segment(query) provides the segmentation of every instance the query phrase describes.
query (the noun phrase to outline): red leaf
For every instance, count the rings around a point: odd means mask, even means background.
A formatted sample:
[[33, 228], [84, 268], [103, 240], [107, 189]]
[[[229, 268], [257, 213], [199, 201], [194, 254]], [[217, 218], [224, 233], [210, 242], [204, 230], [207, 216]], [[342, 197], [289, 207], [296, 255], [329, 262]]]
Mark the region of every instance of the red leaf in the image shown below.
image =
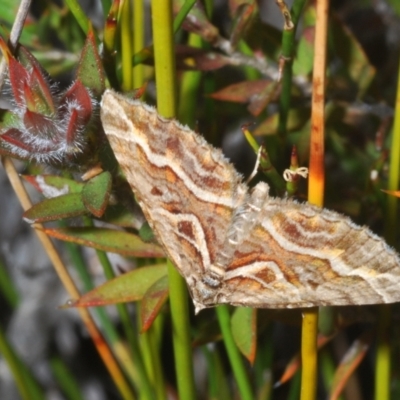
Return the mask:
[[89, 93], [80, 80], [76, 80], [73, 84], [67, 91], [64, 95], [60, 102], [60, 106], [62, 107], [62, 112], [66, 117], [70, 116], [73, 118], [71, 115], [72, 113], [76, 113], [77, 123], [83, 126], [87, 124], [91, 118], [92, 112], [92, 101]]
[[28, 72], [25, 69], [14, 57], [10, 57], [8, 65], [9, 69], [9, 77], [14, 98], [16, 102], [19, 106], [25, 106], [24, 91], [24, 85], [28, 82], [29, 78]]
[[202, 71], [206, 71], [215, 70], [231, 64], [231, 60], [227, 57], [221, 54], [212, 52], [203, 53], [194, 55], [192, 61], [194, 60], [195, 68]]
[[267, 80], [257, 80], [255, 81], [245, 81], [230, 85], [210, 95], [213, 99], [235, 102], [244, 103], [248, 102], [250, 103], [248, 108], [251, 113], [256, 116], [260, 114], [264, 110], [268, 103], [275, 99], [276, 95], [276, 90], [278, 86], [278, 83]]
[[27, 109], [23, 117], [23, 121], [25, 126], [31, 134], [40, 137], [44, 137], [50, 139], [54, 137], [57, 132], [55, 127], [53, 121], [46, 116]]
[[76, 108], [71, 108], [68, 117], [68, 122], [66, 127], [65, 138], [67, 145], [72, 147], [74, 146], [77, 135], [80, 131], [79, 129], [80, 125], [78, 119], [79, 117], [78, 112]]
[[254, 81], [245, 81], [230, 85], [218, 91], [211, 94], [210, 97], [220, 100], [243, 103], [249, 102], [253, 96], [257, 95], [262, 92], [272, 84], [272, 82], [267, 80], [256, 80]]
[[233, 27], [231, 30], [230, 41], [233, 47], [236, 48], [237, 44], [244, 36], [248, 27], [251, 23], [253, 18], [258, 12], [258, 8], [256, 2], [253, 0], [252, 1], [243, 3], [238, 6], [236, 5], [234, 14]]
[[27, 144], [24, 141], [24, 136], [22, 132], [15, 128], [9, 128], [5, 133], [1, 134], [0, 138], [6, 142], [12, 145], [22, 149], [26, 151], [30, 151], [31, 147]]
[[68, 227], [70, 228], [48, 229], [43, 229], [47, 234], [55, 238], [66, 241], [90, 247], [104, 251], [114, 252], [125, 256], [142, 257], [164, 257], [164, 253], [160, 246], [152, 243], [145, 243], [136, 235], [123, 231], [105, 228], [91, 227]]
[[[282, 375], [278, 382], [273, 387], [277, 387], [285, 383], [292, 378], [297, 371], [300, 367], [301, 363], [301, 358], [299, 353], [298, 353], [290, 360], [285, 369], [285, 370]], [[318, 349], [322, 348], [324, 345], [334, 337], [334, 335], [326, 336], [319, 334], [318, 337], [317, 341], [317, 345]]]
[[364, 358], [368, 349], [369, 349], [372, 339], [372, 335], [371, 331], [367, 331], [358, 339], [353, 342], [351, 346], [347, 351], [340, 363], [340, 364], [335, 373], [335, 374], [330, 392], [329, 400], [336, 400], [340, 395], [349, 379], [355, 370]]
[[46, 73], [32, 54], [23, 46], [19, 46], [18, 51], [20, 62], [15, 59], [4, 40], [0, 36], [0, 48], [4, 55], [8, 64], [10, 81], [14, 97], [17, 104], [21, 106], [25, 105], [25, 101], [31, 111], [45, 112], [48, 115], [54, 113], [55, 108], [49, 86], [45, 77]]
[[164, 275], [158, 280], [148, 289], [143, 297], [141, 305], [141, 322], [142, 326], [141, 333], [142, 333], [148, 330], [159, 313], [162, 307], [168, 299], [169, 290], [168, 279], [168, 275]]
[[167, 275], [167, 268], [166, 264], [159, 264], [157, 265], [149, 266], [138, 268], [123, 275], [115, 278], [107, 282], [95, 289], [82, 296], [74, 302], [68, 304], [67, 307], [85, 307], [100, 306], [126, 302], [131, 302], [141, 300], [149, 288], [162, 277]]

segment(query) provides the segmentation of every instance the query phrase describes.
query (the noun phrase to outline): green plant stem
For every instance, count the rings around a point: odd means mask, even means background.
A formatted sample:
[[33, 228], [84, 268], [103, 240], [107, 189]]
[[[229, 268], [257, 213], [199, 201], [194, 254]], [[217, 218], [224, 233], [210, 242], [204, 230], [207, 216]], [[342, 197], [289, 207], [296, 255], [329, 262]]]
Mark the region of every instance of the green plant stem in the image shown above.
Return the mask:
[[208, 387], [208, 391], [207, 398], [211, 399], [226, 400], [231, 400], [232, 398], [231, 392], [229, 386], [229, 380], [226, 379], [222, 358], [220, 352], [207, 348], [207, 346], [202, 346], [202, 351], [206, 360], [207, 365]]
[[[320, 350], [320, 362], [321, 368], [320, 368], [322, 380], [327, 391], [329, 391], [332, 386], [332, 383], [334, 379], [335, 372], [337, 367], [335, 361], [334, 361], [331, 353], [325, 348]], [[343, 394], [336, 400], [344, 400]]]
[[[178, 116], [181, 123], [187, 125], [193, 129], [196, 123], [197, 96], [202, 76], [201, 71], [185, 71], [183, 74], [180, 85], [179, 106]], [[200, 36], [192, 33], [189, 36], [188, 44], [192, 47], [201, 48], [202, 40]]]
[[51, 369], [64, 394], [67, 399], [80, 400], [84, 400], [83, 395], [75, 378], [69, 369], [65, 364], [63, 360], [59, 357], [52, 357], [50, 360]]
[[[377, 349], [375, 375], [375, 399], [386, 400], [390, 398], [390, 379], [391, 361], [390, 357], [391, 353], [388, 332], [390, 327], [391, 311], [391, 306], [384, 305], [380, 307], [378, 326]], [[392, 134], [392, 139], [390, 156], [389, 173], [388, 190], [398, 190], [400, 174], [400, 64], [399, 64], [394, 122]], [[385, 239], [390, 245], [394, 245], [396, 240], [398, 229], [398, 198], [387, 194], [387, 205], [385, 219]]]
[[196, 2], [196, 0], [186, 0], [184, 4], [182, 6], [175, 18], [173, 24], [173, 29], [174, 33], [176, 33], [180, 27], [193, 6]]
[[[176, 76], [172, 21], [172, 0], [152, 0], [152, 15], [154, 46], [156, 80], [157, 86], [157, 100], [158, 110], [164, 117], [174, 117], [176, 113], [176, 99], [177, 93]], [[170, 300], [173, 335], [173, 341], [178, 390], [180, 399], [195, 399], [196, 395], [192, 363], [188, 300], [188, 296], [185, 282], [175, 269], [170, 261], [168, 261], [168, 271], [170, 294]]]
[[[311, 124], [310, 146], [309, 179], [308, 198], [309, 202], [320, 207], [323, 207], [324, 195], [325, 174], [324, 167], [325, 110], [326, 53], [329, 0], [319, 0], [316, 4], [316, 13], [315, 36], [314, 43], [315, 51], [313, 63], [314, 67], [313, 72], [313, 86]], [[318, 308], [313, 307], [309, 309], [303, 309], [301, 350], [302, 358], [301, 395], [301, 400], [313, 400], [316, 398], [317, 378], [317, 344], [318, 322]]]
[[120, 84], [117, 75], [116, 59], [114, 51], [116, 46], [116, 42], [117, 32], [120, 33], [117, 29], [118, 4], [114, 3], [111, 8], [107, 8], [108, 12], [105, 22], [104, 26], [103, 35], [103, 55], [102, 53], [103, 66], [109, 81], [111, 87], [115, 89], [120, 88]]
[[87, 34], [89, 30], [90, 25], [90, 21], [89, 20], [83, 11], [77, 0], [66, 0], [66, 3], [68, 7], [74, 16], [84, 33]]
[[177, 87], [173, 36], [172, 23], [172, 0], [152, 0], [152, 13], [155, 63], [155, 72], [157, 88], [157, 107], [160, 114], [167, 118], [175, 117], [177, 113]]
[[391, 317], [391, 305], [380, 305], [379, 310], [377, 344], [376, 361], [375, 370], [375, 400], [390, 400], [390, 388], [391, 352], [391, 348], [388, 335]]
[[[183, 5], [175, 19], [173, 24], [174, 34], [178, 31], [181, 25], [189, 12], [196, 1], [197, 0], [186, 0], [185, 4]], [[149, 45], [149, 47], [143, 48], [137, 53], [134, 54], [132, 62], [132, 65], [136, 66], [137, 65], [143, 63], [154, 55], [154, 47]]]
[[[126, 356], [126, 353], [120, 337], [108, 315], [103, 307], [95, 307], [93, 311], [97, 316], [98, 319], [107, 339], [125, 370], [132, 383], [133, 383], [140, 387], [140, 379], [138, 375], [136, 366], [130, 358]], [[78, 246], [72, 243], [64, 242], [72, 262], [79, 275], [79, 277], [84, 286], [85, 293], [91, 290], [95, 287], [94, 286], [86, 264], [82, 257]]]
[[[144, 357], [146, 361], [147, 370], [155, 387], [156, 399], [159, 400], [167, 400], [166, 388], [164, 382], [164, 378], [162, 368], [162, 363], [160, 359], [160, 348], [159, 343], [157, 339], [157, 326], [159, 323], [160, 314], [150, 327], [151, 328], [141, 335], [140, 340], [141, 348], [143, 349]], [[140, 314], [140, 311], [137, 312]]]
[[291, 9], [291, 19], [294, 25], [293, 29], [285, 30], [283, 31], [282, 42], [282, 52], [281, 56], [286, 60], [282, 72], [282, 84], [280, 100], [280, 113], [278, 127], [278, 135], [284, 142], [286, 137], [286, 129], [290, 106], [290, 102], [292, 83], [292, 63], [294, 54], [295, 36], [296, 30], [301, 12], [307, 0], [295, 0]]
[[[125, 304], [117, 304], [116, 307], [124, 329], [125, 334], [127, 338], [138, 376], [140, 389], [144, 400], [149, 400], [154, 399], [154, 395], [152, 386], [146, 372], [139, 346], [137, 336], [133, 327], [132, 322]], [[108, 280], [115, 278], [115, 275], [108, 257], [106, 253], [96, 249], [96, 253], [104, 272], [105, 276]], [[93, 222], [88, 218], [84, 219], [86, 226], [93, 226]]]
[[7, 339], [1, 327], [0, 328], [0, 352], [10, 369], [14, 378], [17, 387], [22, 399], [27, 400], [42, 400], [45, 398], [40, 387], [30, 372], [22, 362]]
[[232, 369], [237, 383], [242, 400], [252, 400], [253, 396], [250, 383], [248, 379], [242, 357], [235, 343], [231, 330], [229, 309], [227, 305], [219, 305], [216, 310], [221, 331], [223, 336], [225, 346]]
[[[398, 190], [400, 174], [400, 65], [399, 65], [395, 111], [392, 135], [392, 142], [390, 148], [390, 158], [389, 173], [388, 190]], [[387, 208], [385, 224], [385, 239], [389, 244], [394, 245], [396, 240], [398, 228], [398, 216], [397, 218], [398, 210], [397, 208], [398, 204], [398, 198], [391, 195], [387, 195]]]
[[[261, 74], [258, 70], [250, 66], [245, 65], [244, 67], [243, 65], [243, 72], [247, 81], [250, 81], [260, 79]], [[240, 40], [238, 44], [238, 48], [241, 53], [245, 55], [250, 57], [254, 57], [254, 53], [250, 47], [244, 40]]]
[[[133, 43], [133, 53], [135, 54], [139, 52], [144, 46], [145, 40], [144, 35], [145, 29], [144, 24], [145, 20], [144, 13], [144, 1], [135, 1], [133, 4], [133, 16], [134, 20], [133, 27], [133, 34], [134, 38]], [[133, 67], [133, 86], [136, 88], [140, 87], [144, 84], [144, 80], [145, 66], [142, 64], [138, 64]]]
[[168, 272], [172, 327], [175, 363], [179, 396], [183, 399], [197, 399], [195, 388], [193, 369], [189, 314], [188, 296], [186, 284], [182, 277], [179, 274], [170, 260], [168, 260]]
[[108, 15], [106, 14], [108, 13], [111, 6], [112, 0], [101, 0], [102, 6], [104, 13], [104, 15]]
[[122, 79], [121, 88], [122, 86], [123, 91], [129, 91], [133, 89], [133, 79], [132, 60], [133, 52], [132, 54], [133, 45], [132, 22], [132, 16], [131, 1], [124, 1], [122, 4], [122, 9], [120, 15], [120, 25], [121, 29], [120, 33], [121, 37], [121, 57]]
[[273, 377], [272, 373], [273, 367], [273, 354], [274, 348], [273, 329], [273, 325], [269, 324], [263, 333], [263, 340], [257, 344], [257, 352], [254, 367], [254, 380], [257, 388], [261, 388], [261, 393], [259, 389], [257, 399], [260, 400], [265, 400], [272, 399], [273, 385]]
[[317, 343], [316, 339], [318, 332], [318, 308], [311, 308], [309, 309], [303, 309], [302, 336], [301, 351], [302, 361], [301, 390], [301, 400], [311, 400], [316, 398], [317, 378]]
[[4, 297], [6, 301], [12, 308], [17, 308], [19, 301], [19, 295], [15, 286], [10, 277], [2, 260], [0, 258], [0, 292]]
[[299, 397], [298, 394], [301, 389], [301, 372], [299, 369], [295, 374], [291, 380], [290, 385], [289, 392], [287, 398], [287, 400], [298, 400]]
[[[129, 346], [139, 378], [140, 389], [143, 399], [147, 399], [149, 400], [154, 399], [154, 393], [143, 362], [138, 342], [138, 338], [132, 325], [132, 320], [127, 310], [126, 304], [117, 304], [116, 307], [126, 336], [129, 344]], [[111, 264], [106, 254], [102, 251], [96, 250], [97, 255], [105, 273], [107, 279], [109, 280], [115, 277]]]

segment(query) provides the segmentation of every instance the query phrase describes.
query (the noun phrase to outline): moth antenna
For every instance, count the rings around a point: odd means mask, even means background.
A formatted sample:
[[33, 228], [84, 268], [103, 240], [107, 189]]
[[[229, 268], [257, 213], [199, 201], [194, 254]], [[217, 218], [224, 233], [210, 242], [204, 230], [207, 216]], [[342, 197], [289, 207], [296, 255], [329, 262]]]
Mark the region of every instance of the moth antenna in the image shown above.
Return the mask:
[[257, 152], [257, 156], [255, 164], [252, 172], [248, 178], [247, 177], [246, 184], [247, 184], [253, 179], [256, 174], [257, 174], [260, 163], [261, 154], [262, 148], [262, 146], [261, 145]]

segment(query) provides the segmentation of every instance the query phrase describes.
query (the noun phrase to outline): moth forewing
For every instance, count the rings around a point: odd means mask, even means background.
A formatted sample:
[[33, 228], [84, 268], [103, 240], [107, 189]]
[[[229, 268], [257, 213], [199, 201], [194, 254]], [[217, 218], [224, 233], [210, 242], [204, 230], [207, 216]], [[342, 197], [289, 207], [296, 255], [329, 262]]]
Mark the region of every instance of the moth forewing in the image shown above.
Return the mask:
[[137, 100], [131, 100], [108, 89], [101, 102], [101, 118], [106, 135], [156, 237], [187, 282], [197, 310], [221, 303], [264, 308], [290, 308], [326, 305], [343, 305], [391, 303], [400, 301], [400, 260], [398, 255], [380, 238], [364, 227], [357, 226], [348, 218], [338, 213], [304, 204], [269, 197], [267, 184], [261, 183], [250, 191], [234, 168], [220, 151], [209, 144], [198, 134], [174, 120], [168, 120], [160, 116], [155, 109]]

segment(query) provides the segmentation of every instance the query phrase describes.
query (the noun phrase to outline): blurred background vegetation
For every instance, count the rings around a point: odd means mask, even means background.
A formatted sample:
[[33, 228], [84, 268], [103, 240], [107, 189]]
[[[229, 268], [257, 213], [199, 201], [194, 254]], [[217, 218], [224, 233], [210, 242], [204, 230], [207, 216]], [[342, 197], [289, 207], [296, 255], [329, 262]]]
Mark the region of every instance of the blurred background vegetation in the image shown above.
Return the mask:
[[[274, 195], [307, 199], [307, 183], [303, 178], [287, 184], [282, 177], [284, 169], [309, 166], [311, 110], [316, 4], [310, 1], [275, 2], [271, 0], [133, 1], [32, 1], [19, 38], [22, 49], [7, 42], [20, 5], [14, 0], [0, 1], [0, 34], [4, 41], [0, 47], [11, 70], [1, 93], [0, 151], [10, 178], [10, 156], [17, 158], [16, 169], [25, 176], [27, 190], [37, 205], [23, 214], [30, 222], [46, 223], [46, 233], [57, 238], [58, 259], [50, 242], [36, 236], [22, 217], [21, 209], [2, 168], [0, 178], [0, 399], [187, 399], [297, 399], [301, 396], [300, 341], [302, 310], [278, 311], [225, 307], [222, 311], [206, 310], [194, 317], [191, 303], [185, 316], [168, 303], [167, 266], [118, 170], [99, 123], [99, 100], [106, 85], [132, 96], [143, 84], [144, 101], [155, 105], [166, 82], [155, 82], [154, 52], [168, 58], [153, 46], [153, 37], [172, 28], [167, 19], [154, 26], [155, 13], [172, 6], [175, 50], [167, 49], [176, 65], [177, 118], [205, 136], [206, 140], [222, 149], [246, 178], [253, 170], [258, 146], [263, 145], [261, 172], [254, 181], [267, 180]], [[398, 190], [399, 169], [400, 101], [398, 86], [400, 37], [400, 6], [398, 0], [332, 0], [329, 5], [325, 111], [325, 186], [324, 206], [350, 216], [357, 224], [366, 225], [398, 249], [397, 201], [380, 189]], [[318, 373], [312, 383], [318, 399], [400, 399], [399, 324], [398, 305], [389, 307], [352, 307], [319, 310]], [[118, 275], [113, 285], [93, 292], [104, 303], [129, 302], [115, 306], [61, 310], [57, 307], [91, 289]], [[178, 349], [174, 316], [187, 321], [190, 344]], [[42, 105], [35, 118], [28, 114], [30, 94]], [[191, 363], [185, 373], [185, 361], [178, 358], [181, 351]], [[100, 164], [101, 169], [82, 179], [82, 175]], [[22, 69], [12, 63], [14, 50]], [[13, 184], [20, 199], [24, 190]], [[20, 83], [31, 81], [31, 91]], [[49, 119], [55, 127], [42, 126]], [[20, 103], [15, 95], [24, 92]], [[30, 203], [21, 202], [26, 211]]]

